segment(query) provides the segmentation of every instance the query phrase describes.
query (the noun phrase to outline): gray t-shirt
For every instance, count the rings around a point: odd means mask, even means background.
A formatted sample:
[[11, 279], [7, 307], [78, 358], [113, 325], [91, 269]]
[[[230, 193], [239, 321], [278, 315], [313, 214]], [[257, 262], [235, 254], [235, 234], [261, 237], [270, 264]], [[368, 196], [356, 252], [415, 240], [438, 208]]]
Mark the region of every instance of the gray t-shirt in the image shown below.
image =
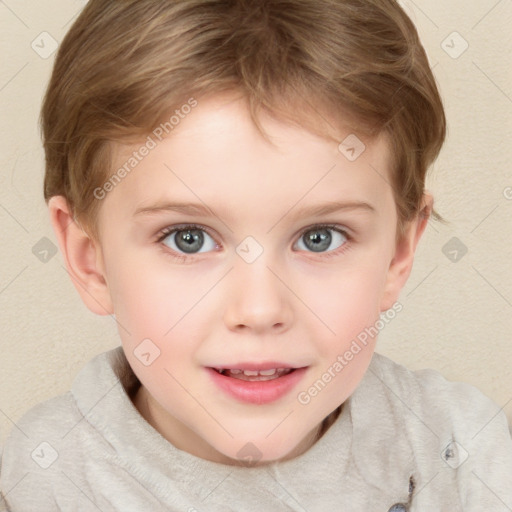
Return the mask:
[[13, 512], [55, 511], [101, 511], [266, 512], [343, 510], [380, 512], [483, 511], [503, 512], [512, 510], [512, 442], [505, 416], [499, 407], [470, 385], [449, 382], [432, 370], [413, 372], [376, 353], [367, 372], [357, 389], [343, 405], [341, 414], [322, 437], [307, 451], [295, 459], [263, 466], [230, 466], [204, 460], [174, 447], [145, 421], [133, 405], [127, 392], [128, 384], [119, 372], [115, 360], [127, 365], [121, 347], [93, 358], [78, 375], [70, 392], [33, 407], [17, 424], [4, 446], [0, 471], [0, 489], [4, 498], [0, 507]]

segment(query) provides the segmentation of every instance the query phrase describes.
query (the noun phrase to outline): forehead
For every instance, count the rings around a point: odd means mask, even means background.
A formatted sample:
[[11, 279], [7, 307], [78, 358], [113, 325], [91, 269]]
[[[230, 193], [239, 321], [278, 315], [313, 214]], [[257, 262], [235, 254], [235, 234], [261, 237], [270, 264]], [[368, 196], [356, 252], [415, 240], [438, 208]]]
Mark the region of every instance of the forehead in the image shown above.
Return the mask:
[[161, 140], [151, 134], [151, 147], [142, 158], [139, 150], [145, 143], [115, 147], [113, 172], [131, 162], [135, 165], [107, 196], [105, 203], [112, 209], [122, 211], [127, 215], [157, 202], [165, 202], [171, 199], [201, 203], [232, 211], [241, 209], [262, 212], [262, 208], [271, 210], [292, 208], [296, 205], [305, 206], [309, 203], [332, 202], [341, 200], [367, 202], [377, 209], [386, 208], [392, 200], [389, 164], [389, 145], [386, 137], [382, 135], [370, 141], [362, 138], [348, 128], [339, 130], [331, 141], [299, 126], [262, 115], [259, 120], [270, 141], [265, 140], [255, 125], [243, 100], [227, 96], [198, 100], [198, 105], [175, 126], [170, 134]]

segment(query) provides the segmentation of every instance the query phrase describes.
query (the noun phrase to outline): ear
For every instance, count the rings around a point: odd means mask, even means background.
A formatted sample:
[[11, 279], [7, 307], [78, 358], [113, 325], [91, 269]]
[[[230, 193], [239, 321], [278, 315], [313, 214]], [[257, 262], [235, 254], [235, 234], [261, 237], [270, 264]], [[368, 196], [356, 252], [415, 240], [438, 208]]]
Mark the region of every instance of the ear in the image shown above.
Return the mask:
[[427, 191], [424, 194], [420, 211], [416, 218], [406, 224], [403, 236], [397, 241], [396, 246], [395, 253], [389, 267], [386, 280], [385, 289], [381, 303], [381, 311], [385, 311], [391, 308], [398, 299], [399, 295], [409, 276], [412, 268], [416, 247], [426, 227], [432, 211], [433, 205], [433, 198]]
[[73, 217], [66, 200], [63, 196], [54, 196], [49, 201], [50, 219], [58, 241], [60, 249], [65, 261], [67, 270], [77, 290], [86, 306], [93, 312], [100, 315], [113, 314], [113, 307], [105, 275], [102, 256], [99, 244], [86, 233]]

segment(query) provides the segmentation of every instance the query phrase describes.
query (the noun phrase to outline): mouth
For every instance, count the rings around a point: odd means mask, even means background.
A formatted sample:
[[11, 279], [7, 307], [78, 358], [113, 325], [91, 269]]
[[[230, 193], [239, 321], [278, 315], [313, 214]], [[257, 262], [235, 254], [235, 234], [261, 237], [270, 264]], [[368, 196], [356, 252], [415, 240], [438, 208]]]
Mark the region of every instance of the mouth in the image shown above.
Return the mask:
[[230, 367], [206, 367], [214, 385], [228, 396], [241, 402], [260, 405], [272, 403], [290, 394], [304, 378], [309, 367], [293, 367], [283, 363], [273, 363], [260, 364], [254, 363], [238, 363]]
[[296, 368], [274, 368], [263, 370], [232, 369], [229, 368], [211, 368], [221, 375], [232, 378], [250, 382], [257, 381], [266, 381], [278, 379], [295, 371], [296, 371]]

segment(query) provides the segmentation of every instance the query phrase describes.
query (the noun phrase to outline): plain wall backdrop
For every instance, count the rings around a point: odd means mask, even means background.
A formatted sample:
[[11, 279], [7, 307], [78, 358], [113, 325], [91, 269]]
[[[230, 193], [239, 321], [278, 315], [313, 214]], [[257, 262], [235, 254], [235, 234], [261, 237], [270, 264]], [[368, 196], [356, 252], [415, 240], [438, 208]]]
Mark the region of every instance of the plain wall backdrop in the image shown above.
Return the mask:
[[[413, 369], [430, 367], [438, 370], [449, 379], [472, 383], [493, 399], [512, 421], [512, 269], [512, 167], [512, 83], [511, 76], [512, 30], [512, 0], [404, 0], [402, 4], [417, 26], [445, 102], [448, 124], [448, 139], [427, 183], [435, 198], [437, 208], [449, 224], [430, 222], [419, 248], [413, 272], [400, 300], [404, 308], [381, 332], [376, 350]], [[94, 355], [119, 345], [115, 323], [111, 317], [96, 317], [85, 308], [68, 277], [60, 254], [54, 254], [56, 239], [52, 231], [42, 193], [44, 161], [38, 126], [39, 111], [55, 55], [54, 51], [85, 2], [73, 0], [1, 0], [0, 5], [0, 49], [2, 58], [0, 72], [0, 222], [1, 226], [0, 307], [1, 322], [0, 413], [0, 445], [23, 413], [36, 403], [68, 390], [77, 372]]]

